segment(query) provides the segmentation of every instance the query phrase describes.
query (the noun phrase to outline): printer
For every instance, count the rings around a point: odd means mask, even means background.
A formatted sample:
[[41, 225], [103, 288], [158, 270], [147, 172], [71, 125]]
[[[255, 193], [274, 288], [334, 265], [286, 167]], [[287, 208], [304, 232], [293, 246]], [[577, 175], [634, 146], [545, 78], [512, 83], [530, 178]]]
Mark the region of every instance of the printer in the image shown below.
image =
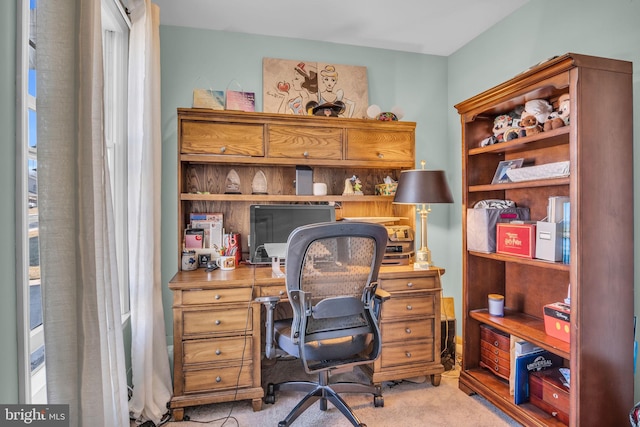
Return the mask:
[[412, 259], [414, 252], [414, 231], [410, 226], [400, 225], [387, 225], [386, 227], [388, 235], [388, 239], [384, 257], [382, 263], [384, 265], [409, 265]]

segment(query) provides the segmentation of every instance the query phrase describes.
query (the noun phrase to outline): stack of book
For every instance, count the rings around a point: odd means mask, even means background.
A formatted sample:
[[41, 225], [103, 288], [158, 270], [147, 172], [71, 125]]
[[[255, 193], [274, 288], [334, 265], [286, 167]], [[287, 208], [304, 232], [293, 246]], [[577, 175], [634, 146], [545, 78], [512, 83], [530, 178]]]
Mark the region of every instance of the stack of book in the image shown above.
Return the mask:
[[563, 221], [562, 242], [562, 261], [565, 265], [570, 263], [570, 203], [566, 201], [563, 205]]

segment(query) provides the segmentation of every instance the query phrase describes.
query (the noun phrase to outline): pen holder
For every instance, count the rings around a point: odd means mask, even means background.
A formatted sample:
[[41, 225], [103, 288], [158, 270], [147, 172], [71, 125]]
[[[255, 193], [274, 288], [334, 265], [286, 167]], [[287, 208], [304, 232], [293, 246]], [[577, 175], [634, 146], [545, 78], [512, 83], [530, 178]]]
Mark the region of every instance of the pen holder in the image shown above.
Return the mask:
[[226, 249], [224, 256], [235, 256], [236, 263], [235, 261], [236, 266], [239, 265], [242, 259], [242, 254], [241, 235], [238, 233], [228, 233], [223, 235], [223, 245]]

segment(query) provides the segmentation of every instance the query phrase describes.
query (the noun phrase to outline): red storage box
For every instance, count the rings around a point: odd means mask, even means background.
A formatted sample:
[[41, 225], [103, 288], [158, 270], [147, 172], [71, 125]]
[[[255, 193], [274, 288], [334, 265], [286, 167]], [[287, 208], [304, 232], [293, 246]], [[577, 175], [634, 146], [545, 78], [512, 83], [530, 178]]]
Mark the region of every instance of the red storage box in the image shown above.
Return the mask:
[[545, 305], [543, 309], [544, 313], [544, 318], [545, 330], [547, 334], [566, 342], [570, 342], [570, 306], [560, 302]]
[[538, 407], [555, 417], [563, 423], [568, 425], [569, 421], [570, 391], [569, 387], [565, 384], [564, 379], [558, 368], [552, 368], [544, 370], [531, 372], [529, 375], [529, 381], [530, 401], [533, 405]]
[[535, 254], [536, 232], [536, 223], [497, 223], [496, 230], [497, 253], [512, 255], [528, 258], [534, 258]]

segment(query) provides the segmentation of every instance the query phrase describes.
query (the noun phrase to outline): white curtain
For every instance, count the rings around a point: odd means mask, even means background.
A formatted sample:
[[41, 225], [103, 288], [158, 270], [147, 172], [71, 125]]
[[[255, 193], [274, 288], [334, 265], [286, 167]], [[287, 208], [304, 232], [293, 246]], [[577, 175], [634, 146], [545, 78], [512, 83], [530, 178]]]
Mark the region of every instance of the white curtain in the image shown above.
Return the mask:
[[129, 191], [128, 205], [130, 290], [131, 298], [133, 395], [129, 403], [130, 416], [138, 422], [152, 420], [157, 426], [167, 410], [166, 405], [172, 394], [162, 299], [161, 262], [161, 217], [160, 213], [161, 195], [161, 143], [159, 23], [159, 8], [148, 0], [134, 0], [130, 8], [132, 25], [130, 33], [129, 62], [129, 108], [128, 167]]
[[47, 385], [48, 403], [70, 405], [70, 426], [124, 426], [128, 425], [126, 372], [120, 314], [111, 196], [103, 135], [103, 78], [100, 0], [57, 0], [37, 2], [38, 132], [39, 232], [41, 274], [43, 289]]

